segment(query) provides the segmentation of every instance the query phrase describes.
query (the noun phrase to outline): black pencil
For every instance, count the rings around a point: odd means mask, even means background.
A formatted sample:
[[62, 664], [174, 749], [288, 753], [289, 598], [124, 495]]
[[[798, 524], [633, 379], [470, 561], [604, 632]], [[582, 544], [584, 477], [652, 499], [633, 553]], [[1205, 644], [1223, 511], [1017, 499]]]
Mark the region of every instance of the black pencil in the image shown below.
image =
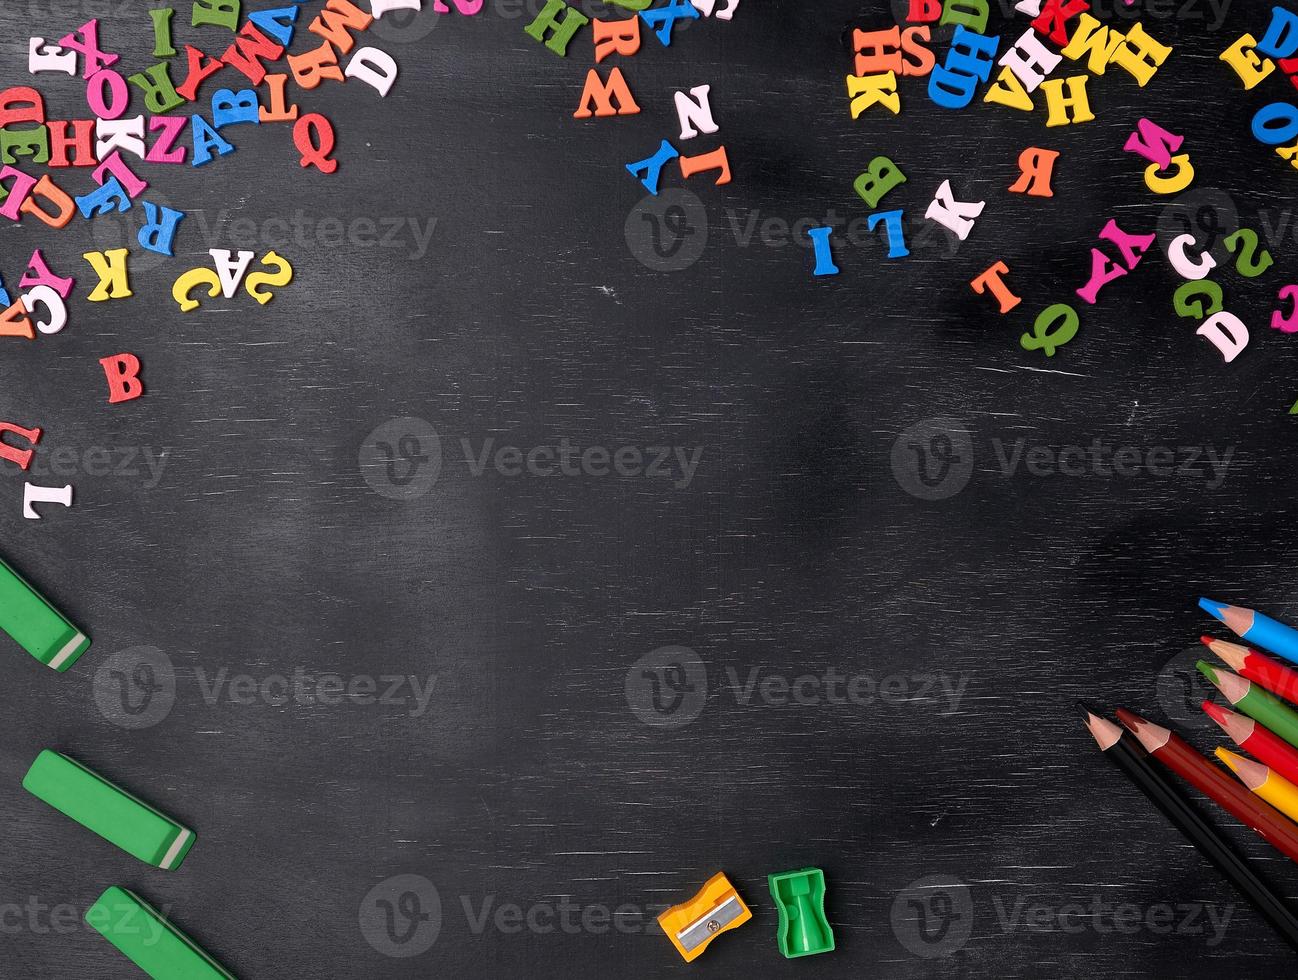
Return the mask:
[[1094, 714], [1083, 705], [1079, 705], [1086, 715], [1086, 724], [1106, 758], [1119, 768], [1210, 862], [1230, 880], [1244, 897], [1268, 920], [1291, 947], [1298, 951], [1298, 920], [1280, 896], [1254, 870], [1249, 860], [1239, 853], [1175, 786], [1150, 764], [1143, 749], [1116, 724]]

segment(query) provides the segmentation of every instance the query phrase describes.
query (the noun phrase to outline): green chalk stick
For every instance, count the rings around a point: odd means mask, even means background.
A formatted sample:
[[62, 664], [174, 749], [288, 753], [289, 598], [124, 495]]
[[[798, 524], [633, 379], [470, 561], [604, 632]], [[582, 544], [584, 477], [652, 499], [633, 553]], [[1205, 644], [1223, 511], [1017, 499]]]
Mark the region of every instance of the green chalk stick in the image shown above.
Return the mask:
[[4, 562], [0, 560], [0, 627], [37, 660], [59, 672], [67, 671], [88, 649], [92, 641], [58, 612], [20, 576]]
[[23, 781], [24, 789], [118, 847], [144, 862], [164, 870], [173, 870], [179, 866], [196, 840], [194, 833], [91, 770], [60, 753], [44, 749], [33, 763]]
[[157, 911], [133, 893], [117, 887], [109, 887], [86, 913], [85, 921], [153, 980], [236, 980], [235, 976], [221, 966]]

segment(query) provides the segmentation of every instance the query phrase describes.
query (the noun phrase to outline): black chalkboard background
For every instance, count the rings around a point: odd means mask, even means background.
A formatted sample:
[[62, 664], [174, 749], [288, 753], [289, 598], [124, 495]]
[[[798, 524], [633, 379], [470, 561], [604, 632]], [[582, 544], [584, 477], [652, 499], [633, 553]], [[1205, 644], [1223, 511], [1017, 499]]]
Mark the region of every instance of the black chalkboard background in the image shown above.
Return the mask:
[[[395, 54], [402, 76], [387, 100], [359, 82], [300, 95], [339, 127], [339, 172], [301, 171], [285, 126], [231, 128], [237, 152], [204, 168], [144, 166], [151, 198], [187, 210], [174, 261], [137, 254], [131, 300], [89, 305], [85, 251], [124, 245], [135, 213], [51, 232], [32, 221], [6, 229], [0, 273], [14, 287], [33, 246], [79, 283], [68, 329], [35, 342], [4, 342], [0, 417], [45, 428], [34, 483], [75, 484], [76, 506], [22, 519], [22, 474], [8, 466], [2, 552], [95, 639], [85, 660], [61, 677], [7, 646], [0, 765], [0, 977], [130, 977], [138, 974], [77, 917], [110, 884], [150, 898], [241, 978], [601, 977], [1262, 976], [1290, 967], [1292, 954], [1098, 754], [1071, 704], [1079, 696], [1169, 719], [1205, 751], [1223, 740], [1194, 707], [1201, 592], [1298, 621], [1294, 341], [1267, 326], [1278, 289], [1293, 280], [1297, 173], [1249, 134], [1255, 109], [1294, 94], [1279, 72], [1248, 93], [1217, 56], [1243, 32], [1264, 33], [1268, 10], [1228, 0], [1105, 1], [1100, 16], [1120, 28], [1135, 13], [1175, 54], [1144, 90], [1119, 69], [1089, 80], [1095, 122], [1059, 130], [1000, 106], [939, 110], [916, 78], [902, 83], [903, 113], [848, 116], [849, 30], [894, 22], [886, 4], [744, 0], [732, 21], [703, 20], [619, 63], [644, 111], [618, 119], [572, 119], [591, 54], [589, 30], [559, 59], [523, 33], [535, 0], [489, 0], [478, 17], [390, 14], [361, 40]], [[1143, 186], [1144, 161], [1121, 148], [1142, 114], [1183, 135], [1198, 176], [1182, 207], [1216, 240], [1234, 219], [1265, 234], [1276, 264], [1259, 279], [1214, 275], [1253, 341], [1231, 365], [1171, 309], [1177, 278], [1157, 249], [1089, 309], [1076, 301], [1099, 230], [1113, 216], [1129, 231], [1180, 230], [1176, 210]], [[151, 871], [50, 811], [19, 788], [28, 763], [43, 746], [70, 752], [196, 828], [200, 841], [180, 872]], [[851, 181], [880, 152], [910, 177], [882, 206], [906, 209], [913, 256], [889, 263], [877, 237], [837, 247], [840, 276], [815, 280], [809, 250], [780, 237], [781, 223], [866, 216]], [[56, 37], [98, 14], [104, 43], [134, 69], [153, 63], [145, 3], [24, 0], [0, 10], [0, 58], [9, 84], [26, 84], [27, 36]], [[727, 147], [735, 179], [724, 188], [669, 172], [657, 227], [625, 166], [678, 134], [672, 92], [708, 83], [720, 132], [681, 149]], [[295, 264], [296, 280], [263, 309], [245, 294], [179, 314], [170, 284], [215, 248], [271, 246]], [[837, 952], [795, 963], [779, 957], [766, 874], [807, 866], [825, 869]], [[754, 919], [686, 967], [651, 920], [723, 869], [753, 907]], [[1070, 298], [1083, 312], [1082, 332], [1052, 360], [1017, 344], [1039, 309]], [[961, 198], [988, 202], [967, 242], [924, 230], [923, 210], [946, 178]], [[680, 446], [693, 471], [599, 475], [598, 452]], [[1052, 200], [1006, 193], [1027, 145], [1060, 150]], [[143, 359], [146, 398], [110, 407], [98, 359], [125, 350]], [[515, 475], [513, 456], [565, 442], [597, 462], [574, 475]], [[1024, 304], [1005, 317], [966, 284], [999, 258]], [[1298, 870], [1234, 826], [1231, 832], [1296, 902]], [[77, 80], [39, 77], [53, 119], [86, 114]], [[1103, 453], [1134, 446], [1144, 463], [1124, 477], [1066, 451], [1098, 441]], [[180, 3], [176, 36], [219, 52], [230, 38], [218, 28], [190, 29]], [[1007, 45], [1028, 26], [1005, 2], [988, 28]], [[915, 465], [945, 439], [958, 460], [947, 474]], [[58, 177], [82, 193], [88, 173]]]

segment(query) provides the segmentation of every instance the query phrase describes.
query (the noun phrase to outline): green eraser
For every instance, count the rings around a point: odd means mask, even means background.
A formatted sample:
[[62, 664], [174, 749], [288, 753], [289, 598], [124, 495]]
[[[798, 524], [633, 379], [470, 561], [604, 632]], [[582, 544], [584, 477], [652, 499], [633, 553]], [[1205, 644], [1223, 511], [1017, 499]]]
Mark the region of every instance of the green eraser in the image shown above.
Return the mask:
[[181, 864], [196, 839], [194, 833], [93, 771], [62, 754], [44, 749], [33, 763], [23, 781], [24, 788], [30, 793], [140, 860], [164, 870], [173, 870]]
[[56, 671], [65, 672], [88, 650], [91, 641], [56, 610], [20, 576], [4, 562], [0, 560], [0, 627], [32, 656]]
[[133, 963], [154, 980], [237, 980], [232, 974], [221, 966], [149, 904], [125, 889], [110, 886], [85, 914], [85, 922], [102, 935]]

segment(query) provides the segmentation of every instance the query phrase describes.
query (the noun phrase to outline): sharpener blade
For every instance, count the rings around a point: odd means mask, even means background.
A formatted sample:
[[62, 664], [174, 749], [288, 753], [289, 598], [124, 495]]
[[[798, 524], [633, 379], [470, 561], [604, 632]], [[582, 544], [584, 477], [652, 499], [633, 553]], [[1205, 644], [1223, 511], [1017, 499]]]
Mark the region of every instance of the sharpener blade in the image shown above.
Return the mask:
[[677, 934], [677, 939], [687, 951], [691, 951], [699, 946], [722, 928], [736, 919], [743, 913], [737, 897], [732, 896], [695, 922]]

